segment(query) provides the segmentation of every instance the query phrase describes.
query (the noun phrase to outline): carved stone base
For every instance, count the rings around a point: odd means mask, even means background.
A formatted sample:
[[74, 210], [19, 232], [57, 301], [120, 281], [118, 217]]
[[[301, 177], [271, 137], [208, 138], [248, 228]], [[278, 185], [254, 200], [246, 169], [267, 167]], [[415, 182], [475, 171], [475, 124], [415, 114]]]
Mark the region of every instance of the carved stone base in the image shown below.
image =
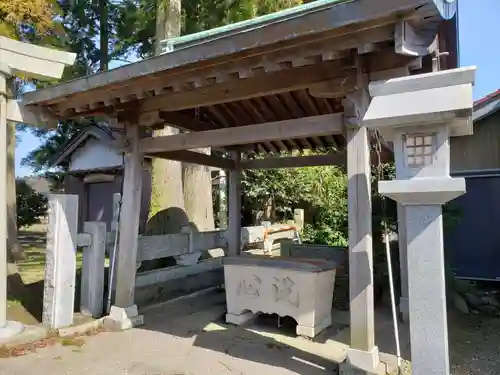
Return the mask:
[[235, 324], [240, 324], [259, 313], [277, 314], [282, 317], [289, 316], [298, 322], [297, 335], [313, 337], [331, 324], [331, 310], [336, 264], [327, 261], [284, 258], [242, 257], [226, 258], [224, 262], [227, 309], [226, 321]]
[[258, 315], [251, 312], [246, 312], [239, 315], [231, 314], [230, 313], [226, 314], [226, 322], [229, 323], [237, 325], [241, 325], [255, 318]]
[[379, 351], [377, 346], [374, 346], [371, 351], [367, 351], [359, 350], [352, 348], [348, 348], [346, 363], [352, 366], [370, 373], [376, 373], [380, 363]]
[[143, 315], [138, 315], [138, 310], [136, 305], [125, 308], [116, 306], [112, 306], [110, 312], [109, 317], [105, 320], [108, 322], [104, 323], [115, 329], [122, 330], [127, 330], [144, 324], [144, 319]]
[[304, 336], [308, 337], [313, 338], [322, 331], [331, 325], [331, 315], [328, 315], [325, 319], [317, 324], [313, 327], [301, 325], [297, 325], [296, 330], [296, 334], [299, 336]]

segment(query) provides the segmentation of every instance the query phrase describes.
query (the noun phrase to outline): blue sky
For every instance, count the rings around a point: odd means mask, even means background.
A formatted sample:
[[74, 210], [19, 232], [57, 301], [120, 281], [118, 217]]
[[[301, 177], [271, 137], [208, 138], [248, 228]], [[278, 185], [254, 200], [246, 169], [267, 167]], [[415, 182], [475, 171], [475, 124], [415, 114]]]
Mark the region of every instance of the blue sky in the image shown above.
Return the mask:
[[[459, 32], [460, 54], [460, 66], [467, 66], [474, 65], [478, 67], [476, 78], [476, 85], [474, 91], [474, 98], [477, 99], [500, 88], [500, 71], [499, 67], [500, 57], [500, 48], [497, 48], [498, 44], [498, 34], [495, 32], [500, 12], [500, 0], [459, 0]], [[31, 175], [32, 171], [28, 168], [20, 166], [21, 159], [31, 150], [37, 147], [39, 140], [30, 133], [23, 133], [20, 141], [16, 149], [16, 175], [21, 176]]]

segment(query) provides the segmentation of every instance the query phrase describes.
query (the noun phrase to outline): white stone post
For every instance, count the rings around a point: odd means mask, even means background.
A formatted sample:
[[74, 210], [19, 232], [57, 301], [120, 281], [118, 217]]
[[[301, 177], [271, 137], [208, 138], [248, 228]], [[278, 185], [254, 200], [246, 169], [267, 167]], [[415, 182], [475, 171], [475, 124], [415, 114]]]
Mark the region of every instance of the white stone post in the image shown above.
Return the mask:
[[227, 232], [228, 250], [228, 255], [233, 256], [239, 255], [241, 250], [241, 176], [240, 163], [241, 155], [239, 151], [232, 151], [231, 156], [235, 163], [235, 169], [229, 171], [229, 198], [228, 205], [229, 219]]
[[104, 286], [104, 269], [106, 245], [106, 223], [102, 222], [84, 222], [84, 232], [90, 234], [91, 238], [90, 245], [83, 248], [83, 256], [81, 284], [80, 312], [84, 315], [95, 317], [97, 318], [102, 316], [103, 310]]
[[365, 124], [380, 129], [385, 138], [393, 141], [396, 166], [396, 180], [379, 182], [379, 191], [403, 205], [406, 228], [410, 331], [411, 340], [412, 373], [416, 375], [450, 375], [449, 361], [442, 215], [442, 204], [447, 202], [465, 193], [465, 179], [449, 177], [450, 161], [449, 137], [470, 134], [472, 130], [471, 116], [473, 105], [472, 96], [475, 68], [458, 69], [371, 83], [370, 89], [373, 99], [364, 119]]
[[304, 227], [305, 220], [304, 215], [304, 209], [294, 209], [294, 220], [295, 226], [299, 235], [302, 231]]
[[49, 200], [49, 221], [47, 237], [43, 306], [42, 321], [44, 325], [55, 329], [68, 326], [73, 323], [74, 302], [75, 296], [76, 262], [77, 238], [78, 212], [78, 195], [50, 195]]
[[119, 239], [118, 254], [116, 254], [116, 286], [115, 305], [111, 307], [110, 318], [117, 324], [120, 329], [128, 329], [143, 323], [143, 318], [138, 313], [138, 309], [134, 302], [135, 283], [137, 266], [137, 258], [142, 188], [142, 168], [143, 156], [139, 150], [139, 124], [125, 123], [127, 138], [130, 143], [130, 153], [125, 157], [124, 176], [123, 201], [120, 215], [119, 230]]

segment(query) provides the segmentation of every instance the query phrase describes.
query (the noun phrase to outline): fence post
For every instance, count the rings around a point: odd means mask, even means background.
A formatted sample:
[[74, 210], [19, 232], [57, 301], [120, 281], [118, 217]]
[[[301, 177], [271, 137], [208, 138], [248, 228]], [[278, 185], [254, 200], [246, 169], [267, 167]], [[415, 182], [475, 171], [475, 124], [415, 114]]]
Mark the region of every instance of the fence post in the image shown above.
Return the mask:
[[108, 251], [109, 260], [108, 277], [107, 281], [108, 283], [108, 294], [107, 298], [108, 302], [107, 310], [109, 310], [113, 295], [116, 285], [116, 271], [115, 252], [118, 248], [114, 246], [118, 239], [119, 223], [120, 212], [121, 206], [121, 193], [113, 193], [113, 210], [111, 226], [110, 231], [110, 238], [112, 238], [112, 242], [106, 244]]
[[83, 247], [83, 258], [81, 284], [80, 312], [84, 315], [95, 317], [101, 317], [103, 312], [104, 274], [106, 243], [106, 223], [102, 222], [84, 222], [84, 232], [90, 234], [91, 240], [89, 246]]
[[59, 328], [71, 325], [73, 321], [74, 300], [75, 296], [76, 261], [76, 249], [78, 217], [78, 195], [49, 195], [49, 223], [47, 237], [43, 304], [42, 323], [51, 328]]
[[304, 209], [294, 209], [294, 222], [298, 233], [302, 233], [300, 232], [303, 230], [304, 224]]
[[174, 257], [176, 261], [177, 265], [188, 266], [192, 265], [197, 264], [201, 256], [201, 251], [195, 251], [194, 246], [194, 235], [196, 235], [193, 230], [191, 226], [188, 225], [181, 228], [181, 233], [187, 234], [189, 241], [189, 246], [188, 253], [180, 255]]

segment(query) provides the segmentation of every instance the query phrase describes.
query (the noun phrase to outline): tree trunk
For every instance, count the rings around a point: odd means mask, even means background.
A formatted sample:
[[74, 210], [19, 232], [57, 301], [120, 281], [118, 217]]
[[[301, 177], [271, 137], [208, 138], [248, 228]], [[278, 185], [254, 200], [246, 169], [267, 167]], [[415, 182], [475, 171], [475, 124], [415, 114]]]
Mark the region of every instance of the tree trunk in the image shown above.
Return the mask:
[[[184, 196], [184, 202], [187, 215], [191, 223], [192, 222], [198, 231], [214, 230], [214, 216], [212, 196], [212, 187], [211, 170], [209, 167], [193, 164], [183, 163], [183, 170]], [[198, 150], [198, 152], [211, 153], [208, 149]]]
[[104, 71], [108, 69], [109, 57], [108, 45], [109, 43], [108, 15], [108, 5], [107, 0], [99, 0], [100, 24], [99, 23], [100, 50], [100, 60], [99, 71]]
[[[189, 223], [185, 210], [184, 201], [182, 175], [182, 166], [180, 162], [156, 158], [152, 162], [152, 188], [149, 218], [146, 230], [148, 235], [159, 234], [178, 233], [181, 227]], [[155, 54], [161, 54], [161, 40], [172, 38], [180, 35], [181, 23], [181, 0], [159, 0], [157, 9], [156, 28]], [[170, 135], [178, 133], [176, 129], [166, 126], [165, 128], [154, 132], [152, 136], [159, 136]]]
[[[149, 218], [146, 230], [147, 235], [179, 233], [182, 227], [190, 223], [185, 210], [184, 201], [182, 177], [182, 166], [180, 162], [156, 158], [152, 162], [152, 186]], [[169, 127], [154, 132], [154, 136], [170, 135], [178, 133], [176, 129]]]

